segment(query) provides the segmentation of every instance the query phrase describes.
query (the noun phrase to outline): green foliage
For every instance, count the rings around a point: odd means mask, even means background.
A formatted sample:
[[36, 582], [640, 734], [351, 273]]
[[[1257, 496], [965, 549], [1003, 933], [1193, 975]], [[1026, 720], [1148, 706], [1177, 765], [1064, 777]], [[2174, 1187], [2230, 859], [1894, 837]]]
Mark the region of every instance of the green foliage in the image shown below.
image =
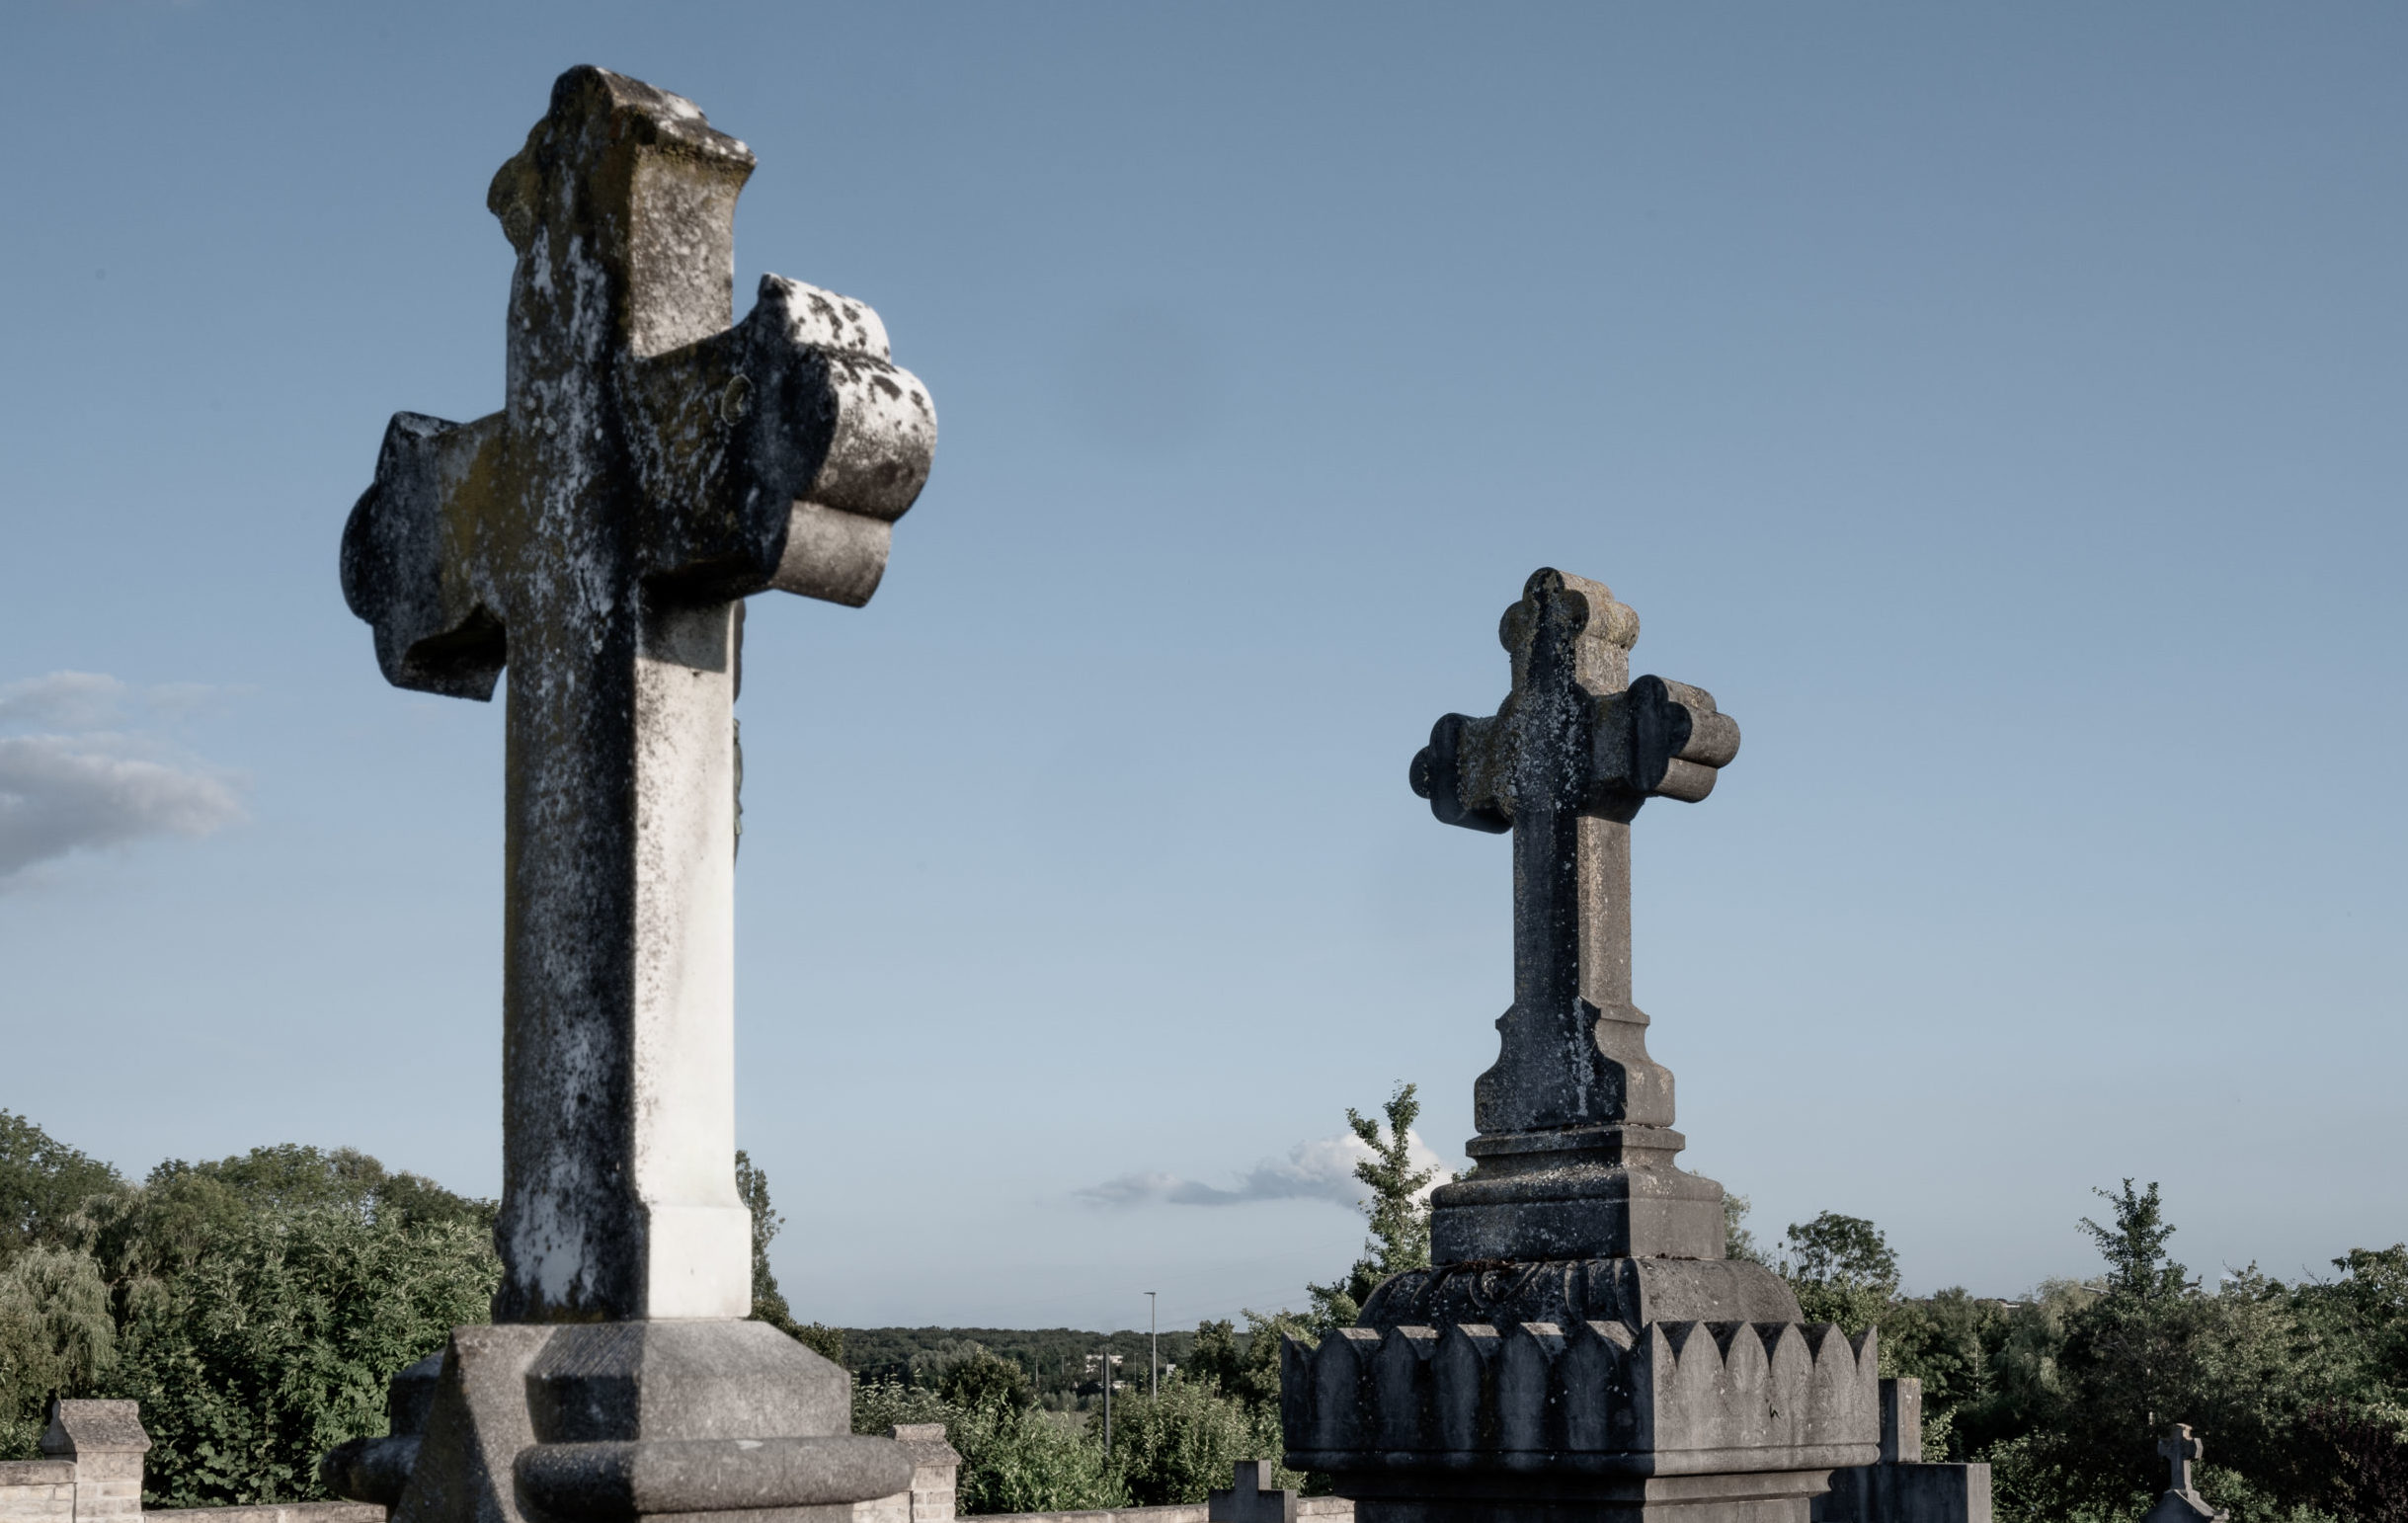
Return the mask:
[[441, 1347], [451, 1326], [484, 1321], [499, 1272], [486, 1231], [458, 1222], [392, 1225], [340, 1210], [270, 1208], [224, 1228], [181, 1273], [129, 1287], [118, 1372], [107, 1393], [138, 1399], [153, 1445], [146, 1464], [146, 1504], [171, 1507], [282, 1501], [323, 1496], [314, 1470], [319, 1456], [346, 1438], [382, 1431], [386, 1384], [396, 1371]]
[[1430, 1244], [1429, 1205], [1422, 1192], [1436, 1175], [1435, 1168], [1414, 1168], [1409, 1156], [1409, 1131], [1420, 1110], [1413, 1084], [1400, 1083], [1383, 1109], [1388, 1126], [1384, 1137], [1378, 1122], [1349, 1107], [1345, 1116], [1350, 1129], [1371, 1151], [1372, 1157], [1358, 1162], [1353, 1174], [1372, 1189], [1372, 1197], [1361, 1205], [1371, 1227], [1364, 1250], [1346, 1277], [1326, 1285], [1308, 1285], [1314, 1307], [1312, 1325], [1324, 1330], [1354, 1323], [1374, 1288], [1391, 1275], [1428, 1265]]
[[[1203, 1502], [1210, 1487], [1229, 1487], [1236, 1461], [1281, 1457], [1283, 1442], [1276, 1403], [1244, 1403], [1224, 1395], [1215, 1386], [1174, 1376], [1163, 1385], [1158, 1399], [1140, 1393], [1115, 1402], [1111, 1466], [1136, 1506]], [[1284, 1472], [1281, 1485], [1301, 1486], [1302, 1476]], [[1100, 1412], [1089, 1418], [1090, 1430], [1100, 1425]]]
[[938, 1391], [894, 1380], [870, 1380], [856, 1386], [853, 1403], [853, 1431], [878, 1434], [897, 1424], [941, 1423], [963, 1462], [957, 1482], [957, 1506], [965, 1513], [1089, 1510], [1128, 1505], [1127, 1487], [1107, 1463], [1100, 1440], [1074, 1417], [998, 1402], [976, 1406], [958, 1405]]
[[116, 1338], [108, 1292], [95, 1262], [86, 1254], [70, 1249], [38, 1245], [22, 1249], [0, 1274], [0, 1460], [34, 1458], [49, 1395], [90, 1389], [116, 1366]]
[[1726, 1231], [1725, 1257], [1729, 1260], [1746, 1262], [1772, 1267], [1752, 1232], [1744, 1224], [1752, 1206], [1747, 1196], [1726, 1192], [1724, 1199], [1724, 1216]]
[[2164, 1248], [2175, 1229], [2163, 1221], [2158, 1182], [2152, 1181], [2143, 1193], [2135, 1193], [2131, 1177], [2123, 1179], [2120, 1193], [2095, 1188], [2093, 1193], [2110, 1202], [2116, 1222], [2111, 1229], [2085, 1217], [2078, 1224], [2096, 1242], [2110, 1266], [2109, 1287], [2127, 1296], [2158, 1298], [2178, 1296], [2191, 1286], [2185, 1266], [2171, 1262]]
[[773, 1209], [765, 1172], [753, 1163], [745, 1150], [736, 1151], [735, 1167], [739, 1195], [747, 1205], [751, 1218], [752, 1319], [768, 1323], [840, 1366], [845, 1362], [844, 1331], [820, 1323], [801, 1323], [796, 1322], [771, 1270], [767, 1254], [768, 1246], [784, 1224], [784, 1218]]
[[[1242, 1313], [1248, 1326], [1242, 1336], [1228, 1320], [1200, 1323], [1186, 1369], [1199, 1384], [1207, 1385], [1250, 1410], [1277, 1412], [1280, 1397], [1280, 1353], [1283, 1337], [1296, 1336], [1314, 1341], [1304, 1319], [1285, 1311], [1267, 1316], [1247, 1310]], [[1267, 1453], [1248, 1457], [1269, 1458]]]
[[1897, 1258], [1880, 1230], [1869, 1220], [1824, 1211], [1806, 1223], [1788, 1226], [1780, 1273], [1791, 1282], [1806, 1322], [1834, 1322], [1852, 1336], [1880, 1321], [1896, 1293], [1898, 1282]]
[[0, 1108], [0, 1264], [35, 1244], [61, 1247], [75, 1245], [74, 1219], [89, 1197], [119, 1188], [122, 1182], [113, 1167], [55, 1140], [25, 1117]]
[[1919, 1299], [1895, 1298], [1895, 1259], [1873, 1224], [1828, 1213], [1789, 1232], [1784, 1267], [1809, 1317], [1881, 1324], [1884, 1374], [1914, 1375], [1925, 1383], [1927, 1457], [1990, 1462], [1996, 1514], [2005, 1523], [2106, 1523], [2138, 1515], [2164, 1486], [2164, 1463], [2153, 1446], [2169, 1422], [2190, 1422], [2209, 1444], [2197, 1485], [2237, 1523], [2310, 1523], [2341, 1518], [2408, 1523], [2408, 1246], [2355, 1250], [2335, 1262], [2336, 1279], [2286, 1285], [2249, 1267], [2207, 1290], [2166, 1252], [2173, 1232], [2156, 1185], [2106, 1192], [2114, 1220], [2081, 1224], [2100, 1248], [2107, 1272], [2096, 1282], [2049, 1281], [2024, 1302], [1981, 1301], [1956, 1289]]

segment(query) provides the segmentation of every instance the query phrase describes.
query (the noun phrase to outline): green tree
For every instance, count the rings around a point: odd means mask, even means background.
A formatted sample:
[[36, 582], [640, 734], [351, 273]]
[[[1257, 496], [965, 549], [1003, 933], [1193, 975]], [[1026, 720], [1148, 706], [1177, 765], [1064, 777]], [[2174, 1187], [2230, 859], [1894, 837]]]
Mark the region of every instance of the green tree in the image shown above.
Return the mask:
[[1724, 1218], [1726, 1230], [1726, 1259], [1741, 1261], [1772, 1267], [1752, 1232], [1744, 1224], [1752, 1206], [1747, 1196], [1726, 1192], [1724, 1199]]
[[89, 1198], [117, 1189], [123, 1184], [114, 1167], [56, 1140], [25, 1117], [0, 1108], [0, 1265], [33, 1245], [73, 1246], [77, 1237], [74, 1220]]
[[21, 1250], [0, 1273], [0, 1460], [34, 1458], [48, 1398], [54, 1394], [76, 1394], [90, 1389], [115, 1366], [117, 1338], [107, 1289], [95, 1261], [75, 1249], [37, 1245]]
[[1400, 1083], [1384, 1107], [1387, 1129], [1384, 1135], [1378, 1122], [1349, 1107], [1345, 1114], [1350, 1131], [1370, 1150], [1371, 1157], [1358, 1161], [1353, 1175], [1371, 1188], [1371, 1197], [1360, 1205], [1371, 1228], [1364, 1252], [1345, 1277], [1325, 1285], [1308, 1285], [1314, 1307], [1313, 1325], [1324, 1329], [1352, 1324], [1374, 1289], [1389, 1276], [1429, 1264], [1430, 1237], [1429, 1205], [1423, 1193], [1438, 1172], [1434, 1167], [1414, 1167], [1410, 1156], [1410, 1128], [1420, 1112], [1414, 1084]]
[[[1209, 1384], [1174, 1375], [1161, 1387], [1159, 1398], [1138, 1392], [1115, 1404], [1111, 1466], [1135, 1505], [1146, 1506], [1203, 1502], [1210, 1487], [1228, 1487], [1236, 1461], [1281, 1457], [1282, 1436], [1276, 1403], [1254, 1404], [1232, 1399]], [[1304, 1478], [1288, 1472], [1281, 1484], [1299, 1487]], [[1090, 1429], [1100, 1426], [1101, 1413], [1090, 1415]]]
[[1807, 1322], [1832, 1322], [1854, 1336], [1879, 1322], [1894, 1296], [1899, 1282], [1896, 1258], [1884, 1234], [1869, 1220], [1824, 1211], [1807, 1223], [1788, 1226], [1780, 1273], [1790, 1282]]
[[146, 1461], [146, 1504], [172, 1507], [288, 1501], [322, 1496], [315, 1470], [319, 1456], [346, 1438], [383, 1431], [386, 1384], [395, 1372], [441, 1346], [451, 1326], [484, 1322], [500, 1270], [486, 1230], [461, 1223], [393, 1224], [321, 1207], [263, 1209], [220, 1233], [173, 1277], [139, 1283], [126, 1299], [116, 1372], [105, 1393], [138, 1399], [153, 1447]]
[[2158, 1183], [2152, 1180], [2144, 1192], [2135, 1192], [2130, 1176], [2124, 1179], [2119, 1193], [2095, 1188], [2093, 1193], [2110, 1202], [2115, 1222], [2111, 1229], [2085, 1217], [2078, 1224], [2094, 1241], [2110, 1265], [2109, 1286], [2118, 1293], [2150, 1298], [2178, 1296], [2192, 1285], [2185, 1266], [2171, 1261], [2164, 1245], [2176, 1230], [2163, 1220]]
[[768, 1246], [784, 1224], [784, 1218], [773, 1209], [765, 1172], [753, 1162], [745, 1151], [739, 1149], [734, 1158], [739, 1194], [749, 1208], [751, 1219], [752, 1319], [768, 1323], [837, 1364], [845, 1363], [843, 1330], [818, 1323], [797, 1323], [777, 1283], [768, 1258]]
[[1248, 1329], [1241, 1335], [1228, 1320], [1204, 1322], [1198, 1326], [1185, 1371], [1252, 1410], [1276, 1412], [1280, 1400], [1280, 1366], [1282, 1341], [1286, 1336], [1313, 1337], [1305, 1319], [1284, 1311], [1266, 1316], [1249, 1310], [1242, 1312]]
[[963, 1513], [1081, 1511], [1128, 1505], [1127, 1487], [1107, 1462], [1099, 1439], [1075, 1417], [996, 1402], [968, 1407], [947, 1399], [939, 1390], [893, 1380], [869, 1380], [855, 1387], [852, 1424], [855, 1432], [882, 1433], [896, 1424], [940, 1423], [963, 1462], [957, 1481], [957, 1504]]

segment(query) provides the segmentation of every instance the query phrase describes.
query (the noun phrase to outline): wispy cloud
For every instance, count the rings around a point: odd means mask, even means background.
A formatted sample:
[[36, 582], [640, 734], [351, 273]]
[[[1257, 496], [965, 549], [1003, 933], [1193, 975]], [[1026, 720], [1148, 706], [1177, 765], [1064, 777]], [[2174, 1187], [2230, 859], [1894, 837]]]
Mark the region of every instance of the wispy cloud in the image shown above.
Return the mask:
[[229, 781], [211, 767], [176, 754], [142, 725], [189, 711], [207, 694], [191, 684], [140, 690], [105, 674], [61, 672], [0, 687], [0, 886], [6, 886], [37, 865], [77, 851], [119, 846], [156, 836], [203, 837], [242, 818], [241, 802]]
[[[1228, 1188], [1158, 1171], [1130, 1172], [1075, 1192], [1082, 1199], [1095, 1206], [1123, 1208], [1152, 1203], [1198, 1206], [1227, 1206], [1270, 1200], [1317, 1199], [1351, 1208], [1367, 1198], [1370, 1191], [1353, 1175], [1357, 1162], [1372, 1156], [1362, 1140], [1349, 1133], [1296, 1143], [1284, 1159], [1267, 1159], [1238, 1177]], [[1425, 1193], [1453, 1176], [1442, 1161], [1413, 1131], [1406, 1134], [1409, 1155], [1416, 1165], [1438, 1169]]]

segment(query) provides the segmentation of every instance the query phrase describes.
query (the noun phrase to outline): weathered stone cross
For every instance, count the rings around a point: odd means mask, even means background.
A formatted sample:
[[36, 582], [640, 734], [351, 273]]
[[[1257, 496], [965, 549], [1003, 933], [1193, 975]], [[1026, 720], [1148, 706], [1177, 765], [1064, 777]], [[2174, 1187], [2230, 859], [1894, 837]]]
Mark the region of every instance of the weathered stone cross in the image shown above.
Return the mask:
[[733, 1183], [733, 718], [743, 597], [773, 588], [859, 606], [880, 581], [892, 524], [916, 500], [929, 468], [936, 425], [925, 389], [892, 362], [880, 320], [860, 304], [770, 276], [746, 321], [732, 327], [733, 208], [755, 159], [685, 100], [597, 68], [562, 75], [545, 118], [494, 181], [487, 200], [519, 255], [510, 297], [506, 409], [468, 424], [397, 414], [343, 539], [342, 580], [352, 609], [372, 624], [381, 669], [398, 686], [485, 699], [508, 660], [505, 1184], [497, 1235], [506, 1272], [494, 1306], [497, 1322], [741, 1318], [750, 1314], [750, 1219]]
[[[1444, 715], [1412, 764], [1411, 784], [1441, 822], [1513, 836], [1514, 1003], [1499, 1021], [1501, 1056], [1475, 1085], [1479, 1177], [1441, 1190], [1434, 1220], [1434, 1260], [1581, 1257], [1585, 1255], [1721, 1257], [1720, 1188], [1683, 1174], [1670, 1233], [1645, 1231], [1665, 1204], [1619, 1200], [1604, 1211], [1613, 1228], [1582, 1229], [1580, 1210], [1530, 1212], [1530, 1191], [1507, 1180], [1527, 1155], [1605, 1150], [1615, 1166], [1665, 1163], [1681, 1145], [1673, 1120], [1672, 1075], [1645, 1055], [1646, 1016], [1632, 1003], [1629, 826], [1647, 797], [1702, 801], [1739, 747], [1739, 729], [1701, 688], [1628, 673], [1640, 619], [1602, 584], [1542, 568], [1503, 617], [1499, 637], [1512, 658], [1512, 691], [1492, 718]], [[1566, 1175], [1561, 1162], [1541, 1169], [1560, 1195]]]
[[2156, 1451], [2170, 1463], [2169, 1490], [2189, 1493], [2193, 1488], [2192, 1465], [2204, 1457], [2204, 1443], [2194, 1436], [2190, 1425], [2177, 1423], [2170, 1426], [2167, 1436], [2157, 1442]]

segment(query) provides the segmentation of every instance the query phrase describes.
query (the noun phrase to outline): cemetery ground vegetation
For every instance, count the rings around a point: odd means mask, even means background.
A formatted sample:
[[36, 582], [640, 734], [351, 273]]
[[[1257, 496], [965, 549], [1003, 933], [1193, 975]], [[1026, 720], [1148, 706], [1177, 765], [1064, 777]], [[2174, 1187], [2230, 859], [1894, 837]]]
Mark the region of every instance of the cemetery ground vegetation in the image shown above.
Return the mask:
[[[0, 1458], [32, 1457], [52, 1396], [133, 1398], [152, 1438], [144, 1503], [158, 1507], [315, 1499], [317, 1456], [347, 1438], [383, 1431], [386, 1381], [459, 1325], [486, 1321], [499, 1269], [491, 1242], [492, 1207], [350, 1150], [283, 1145], [200, 1163], [171, 1159], [133, 1182], [19, 1116], [0, 1110]], [[1806, 1319], [1880, 1329], [1883, 1372], [1924, 1382], [1926, 1459], [1989, 1462], [2001, 1523], [2107, 1523], [2137, 1518], [2166, 1483], [2155, 1441], [2169, 1422], [2189, 1422], [2207, 1444], [2197, 1484], [2237, 1523], [2408, 1523], [2408, 1244], [2350, 1250], [2325, 1272], [2286, 1283], [2251, 1266], [2203, 1279], [2171, 1255], [2174, 1229], [2157, 1186], [2125, 1179], [2080, 1226], [2101, 1253], [2095, 1274], [2047, 1282], [2018, 1299], [1901, 1294], [1896, 1253], [1874, 1222], [1827, 1211], [1763, 1244], [1748, 1229], [1745, 1197], [1730, 1196], [1726, 1222], [1730, 1256], [1768, 1263], [1793, 1286]], [[780, 1226], [763, 1172], [740, 1155], [737, 1183], [754, 1214], [755, 1314], [855, 1372], [855, 1429], [938, 1421], [963, 1457], [959, 1500], [972, 1513], [1197, 1502], [1243, 1459], [1279, 1458], [1279, 1348], [1350, 1322], [1381, 1278], [1428, 1261], [1427, 1175], [1405, 1156], [1415, 1094], [1401, 1084], [1377, 1120], [1349, 1111], [1349, 1126], [1365, 1143], [1367, 1242], [1346, 1276], [1313, 1288], [1307, 1312], [1253, 1313], [1163, 1335], [1160, 1395], [1149, 1394], [1147, 1334], [1067, 1329], [838, 1328], [797, 1319], [768, 1268], [767, 1249]], [[1108, 1449], [1100, 1402], [1105, 1378], [1116, 1379]]]
[[145, 1505], [157, 1508], [318, 1498], [317, 1457], [344, 1438], [383, 1430], [386, 1383], [397, 1369], [440, 1347], [451, 1326], [484, 1321], [499, 1268], [491, 1243], [492, 1203], [464, 1198], [353, 1150], [280, 1146], [214, 1162], [165, 1161], [136, 1184], [10, 1112], [0, 1112], [0, 1459], [33, 1456], [52, 1396], [133, 1398], [154, 1444], [145, 1462]]

